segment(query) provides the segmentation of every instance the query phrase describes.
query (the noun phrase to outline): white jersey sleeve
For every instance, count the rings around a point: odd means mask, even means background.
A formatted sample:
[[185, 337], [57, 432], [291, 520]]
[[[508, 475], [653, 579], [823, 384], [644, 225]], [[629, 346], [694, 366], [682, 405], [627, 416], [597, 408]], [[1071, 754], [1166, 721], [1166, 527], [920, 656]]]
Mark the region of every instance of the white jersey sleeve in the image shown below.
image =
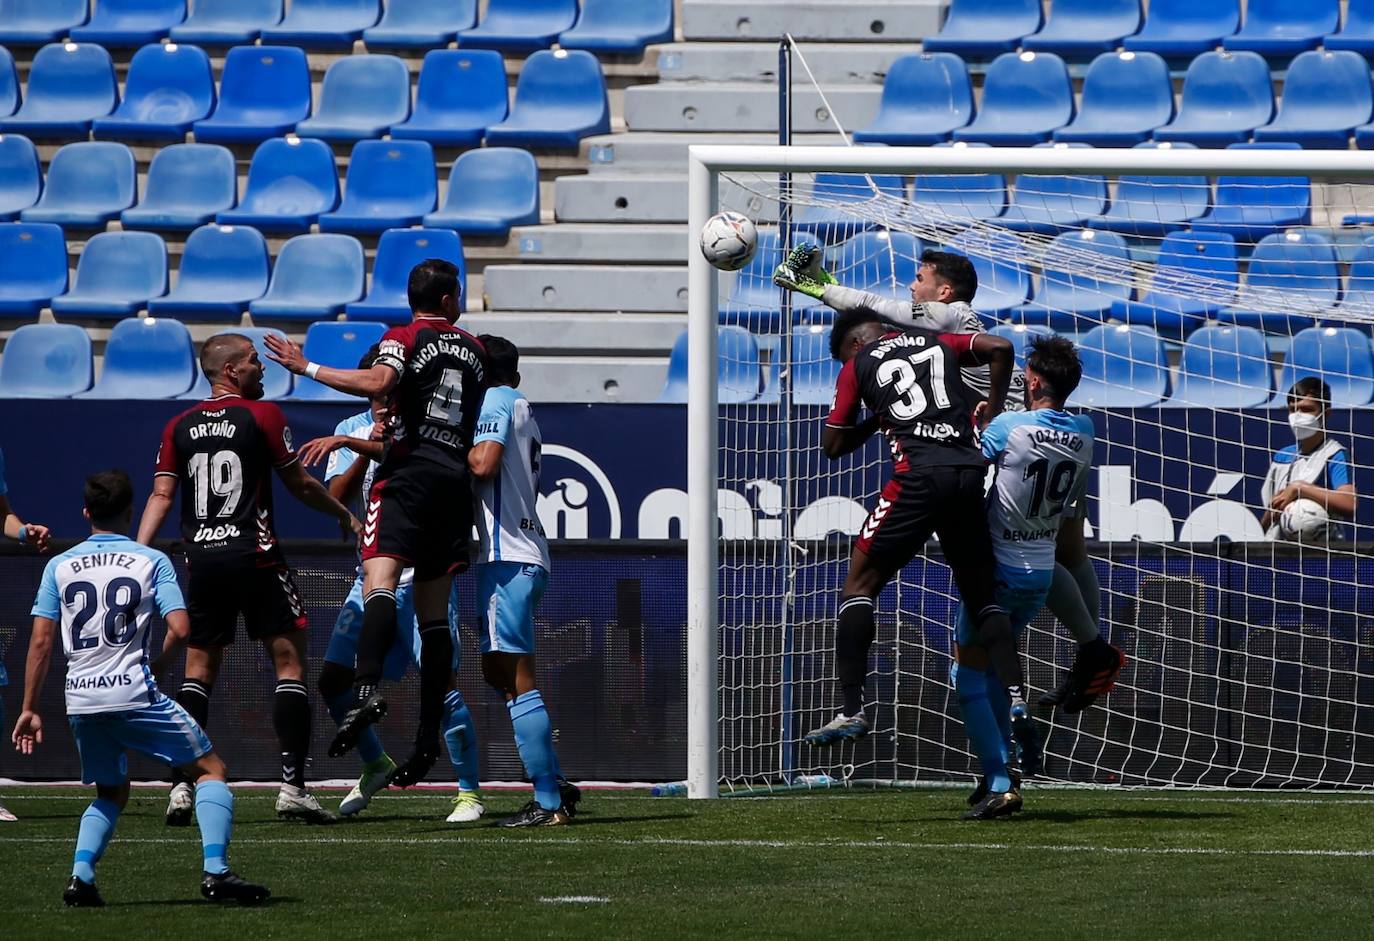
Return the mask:
[[890, 319], [904, 323], [912, 318], [912, 308], [911, 303], [840, 285], [829, 285], [824, 290], [822, 298], [823, 303], [842, 313], [860, 310], [869, 311]]
[[548, 571], [550, 562], [545, 534], [537, 512], [538, 478], [542, 452], [541, 434], [529, 401], [513, 387], [497, 385], [486, 392], [478, 421], [474, 445], [491, 440], [504, 446], [500, 470], [494, 477], [476, 484], [479, 563], [505, 561], [539, 565]]

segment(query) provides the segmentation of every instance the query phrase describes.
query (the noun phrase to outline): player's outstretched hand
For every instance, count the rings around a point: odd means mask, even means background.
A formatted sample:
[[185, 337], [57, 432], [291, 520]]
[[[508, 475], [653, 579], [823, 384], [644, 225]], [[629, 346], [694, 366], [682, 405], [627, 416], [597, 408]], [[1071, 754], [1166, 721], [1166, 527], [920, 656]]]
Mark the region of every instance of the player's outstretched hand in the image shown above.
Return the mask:
[[331, 453], [339, 449], [345, 445], [348, 439], [344, 436], [332, 435], [310, 440], [299, 449], [298, 456], [303, 466], [308, 467], [315, 466], [325, 461]]
[[32, 754], [36, 746], [43, 742], [42, 725], [41, 717], [33, 711], [25, 711], [20, 714], [12, 734], [12, 740], [17, 750], [23, 754], [28, 755]]
[[47, 526], [33, 523], [25, 523], [26, 541], [34, 546], [40, 554], [48, 552], [51, 548], [50, 531]]
[[775, 269], [773, 277], [774, 284], [806, 295], [818, 300], [822, 299], [827, 286], [837, 284], [837, 280], [822, 268], [823, 251], [818, 245], [803, 241], [790, 251], [782, 264]]
[[263, 339], [268, 351], [268, 357], [294, 374], [299, 375], [304, 373], [307, 363], [300, 346], [293, 341], [279, 334], [268, 332]]

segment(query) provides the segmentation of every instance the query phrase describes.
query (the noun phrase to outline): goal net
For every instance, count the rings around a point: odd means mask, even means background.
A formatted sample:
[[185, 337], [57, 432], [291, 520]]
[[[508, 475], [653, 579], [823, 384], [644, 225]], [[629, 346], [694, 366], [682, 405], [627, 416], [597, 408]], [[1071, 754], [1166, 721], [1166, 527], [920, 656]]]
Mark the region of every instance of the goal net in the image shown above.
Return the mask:
[[[1374, 563], [1360, 547], [1363, 517], [1301, 504], [1284, 516], [1265, 503], [1289, 484], [1363, 490], [1374, 395], [1374, 170], [1359, 154], [1278, 150], [955, 148], [692, 148], [689, 419], [689, 792], [694, 796], [763, 788], [967, 781], [975, 774], [949, 679], [957, 595], [933, 540], [879, 598], [868, 689], [874, 733], [858, 743], [812, 749], [801, 738], [839, 711], [833, 652], [836, 610], [852, 543], [888, 473], [889, 459], [879, 438], [846, 459], [829, 461], [819, 440], [838, 368], [828, 353], [829, 307], [773, 287], [770, 274], [790, 246], [806, 240], [823, 245], [827, 268], [845, 285], [904, 300], [925, 249], [968, 255], [980, 275], [974, 306], [988, 326], [1018, 344], [1050, 330], [1076, 339], [1086, 374], [1069, 407], [1093, 416], [1098, 438], [1084, 527], [1101, 589], [1101, 628], [1129, 660], [1115, 691], [1078, 717], [1036, 710], [1047, 740], [1045, 781], [1100, 785], [1361, 788], [1374, 786]], [[695, 234], [709, 215], [725, 208], [745, 214], [759, 227], [759, 252], [738, 275], [714, 271], [695, 248]], [[1076, 649], [1064, 627], [1043, 611], [1022, 638], [1032, 699], [1058, 684]], [[1325, 381], [1332, 399], [1319, 455], [1297, 449], [1287, 392], [1307, 376]]]

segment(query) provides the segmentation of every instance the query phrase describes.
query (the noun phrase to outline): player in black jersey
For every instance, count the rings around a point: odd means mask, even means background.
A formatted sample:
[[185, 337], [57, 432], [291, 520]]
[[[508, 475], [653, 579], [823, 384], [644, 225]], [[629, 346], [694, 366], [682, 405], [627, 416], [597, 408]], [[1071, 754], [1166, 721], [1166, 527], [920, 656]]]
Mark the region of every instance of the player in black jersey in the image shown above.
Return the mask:
[[371, 399], [389, 399], [390, 437], [368, 497], [361, 551], [364, 580], [364, 611], [355, 671], [354, 706], [341, 721], [329, 754], [339, 756], [353, 748], [361, 731], [386, 715], [386, 702], [378, 692], [384, 661], [398, 631], [395, 594], [403, 568], [414, 567], [413, 599], [421, 635], [421, 710], [414, 754], [396, 770], [391, 782], [403, 787], [421, 780], [439, 757], [445, 695], [452, 680], [452, 641], [446, 612], [453, 575], [467, 569], [473, 507], [467, 458], [488, 381], [486, 355], [478, 339], [453, 325], [460, 315], [460, 289], [455, 265], [431, 258], [413, 268], [407, 286], [413, 321], [388, 331], [381, 339], [376, 363], [368, 370], [330, 368], [307, 362], [298, 345], [270, 334], [266, 341], [272, 358], [294, 373], [306, 374], [333, 388]]
[[[233, 641], [237, 618], [242, 614], [249, 637], [261, 641], [277, 672], [273, 722], [281, 746], [282, 784], [277, 803], [278, 815], [324, 823], [333, 819], [305, 788], [305, 763], [310, 741], [310, 707], [304, 682], [307, 619], [273, 528], [271, 476], [274, 470], [290, 493], [308, 506], [336, 518], [346, 537], [362, 530], [359, 521], [299, 464], [282, 409], [261, 400], [263, 367], [251, 339], [239, 334], [221, 334], [205, 342], [199, 362], [211, 386], [211, 397], [172, 419], [166, 426], [157, 458], [155, 482], [138, 529], [138, 542], [152, 544], [180, 487], [180, 526], [189, 572], [187, 598], [191, 629], [183, 683], [177, 700], [203, 727], [208, 721], [210, 695], [227, 645]], [[168, 825], [190, 825], [192, 796], [188, 782], [175, 779], [167, 814]]]

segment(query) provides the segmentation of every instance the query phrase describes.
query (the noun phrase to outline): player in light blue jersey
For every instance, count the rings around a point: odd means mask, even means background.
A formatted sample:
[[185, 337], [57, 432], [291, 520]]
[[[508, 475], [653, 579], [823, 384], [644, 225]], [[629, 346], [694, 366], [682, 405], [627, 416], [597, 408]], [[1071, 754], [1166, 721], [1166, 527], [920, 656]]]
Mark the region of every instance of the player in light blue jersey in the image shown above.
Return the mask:
[[[233, 816], [233, 797], [225, 783], [226, 771], [202, 729], [182, 706], [162, 694], [154, 681], [189, 638], [191, 622], [169, 557], [128, 538], [134, 493], [127, 473], [109, 470], [86, 479], [84, 513], [93, 527], [90, 538], [56, 557], [46, 566], [32, 612], [34, 621], [27, 663], [23, 709], [11, 736], [20, 753], [29, 754], [43, 741], [43, 721], [36, 708], [50, 664], [54, 635], [59, 631], [67, 662], [65, 694], [67, 712], [81, 761], [83, 782], [96, 785], [97, 797], [81, 816], [72, 875], [62, 898], [69, 907], [98, 907], [104, 904], [95, 885], [95, 870], [129, 797], [126, 753], [132, 749], [180, 769], [195, 785], [195, 814], [201, 830], [203, 854], [202, 896], [213, 901], [263, 902], [270, 894], [265, 887], [250, 883], [228, 870], [227, 855]], [[150, 668], [148, 657], [151, 619], [155, 607], [168, 626], [162, 653]]]

